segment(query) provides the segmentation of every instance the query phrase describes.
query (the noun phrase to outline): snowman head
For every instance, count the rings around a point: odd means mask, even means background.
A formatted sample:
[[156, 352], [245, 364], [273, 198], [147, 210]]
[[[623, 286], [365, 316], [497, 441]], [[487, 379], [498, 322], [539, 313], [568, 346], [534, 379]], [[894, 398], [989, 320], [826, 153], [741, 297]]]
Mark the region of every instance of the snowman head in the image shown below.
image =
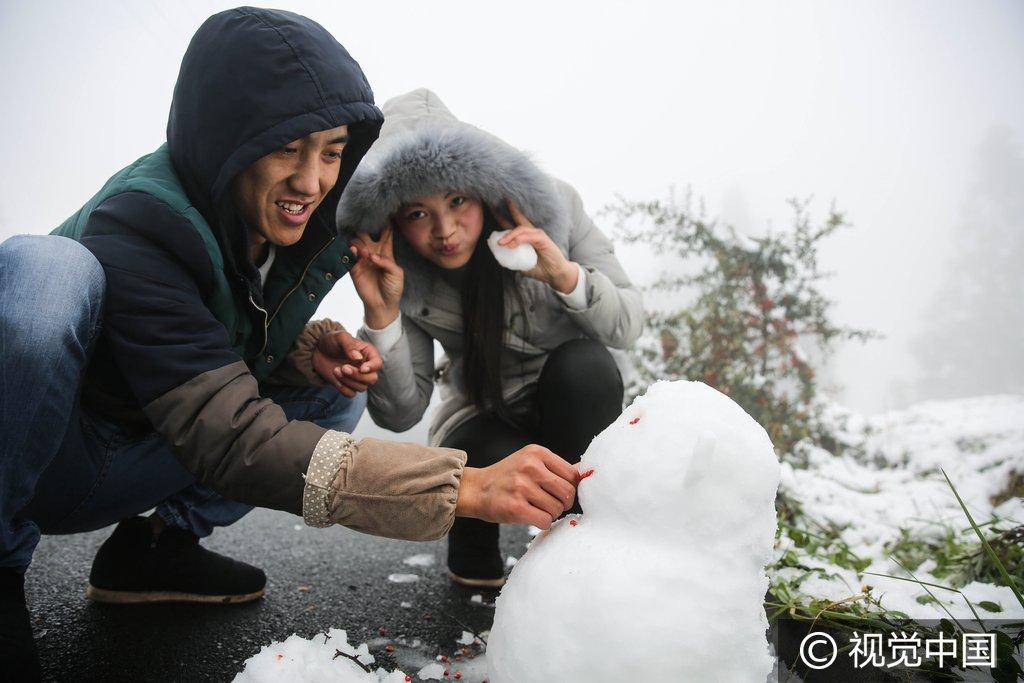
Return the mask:
[[628, 407], [619, 418], [594, 439], [578, 465], [585, 476], [579, 484], [579, 496], [586, 524], [628, 525], [631, 533], [649, 533], [672, 536], [681, 534], [714, 543], [716, 539], [729, 538], [734, 543], [737, 534], [764, 533], [762, 526], [775, 524], [775, 519], [764, 520], [753, 512], [764, 510], [762, 498], [775, 495], [780, 469], [771, 443], [764, 429], [727, 396], [698, 381], [658, 381]]

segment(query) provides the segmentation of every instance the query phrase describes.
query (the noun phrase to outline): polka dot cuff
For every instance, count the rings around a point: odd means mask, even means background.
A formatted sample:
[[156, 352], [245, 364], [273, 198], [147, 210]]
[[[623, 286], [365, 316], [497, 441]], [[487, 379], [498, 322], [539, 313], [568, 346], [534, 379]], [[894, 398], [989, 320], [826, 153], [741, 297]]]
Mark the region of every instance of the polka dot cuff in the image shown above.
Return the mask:
[[355, 441], [350, 435], [339, 431], [327, 431], [320, 440], [315, 448], [306, 473], [302, 509], [304, 521], [308, 526], [322, 528], [332, 525], [330, 506], [333, 491], [333, 484], [343, 462], [351, 456]]

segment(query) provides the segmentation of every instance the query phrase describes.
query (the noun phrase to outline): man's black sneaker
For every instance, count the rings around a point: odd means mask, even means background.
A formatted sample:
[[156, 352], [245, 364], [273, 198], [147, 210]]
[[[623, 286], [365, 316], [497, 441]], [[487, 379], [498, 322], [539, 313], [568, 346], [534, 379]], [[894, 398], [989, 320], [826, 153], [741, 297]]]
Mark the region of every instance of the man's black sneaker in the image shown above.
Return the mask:
[[96, 602], [115, 603], [189, 602], [194, 603], [237, 603], [255, 600], [264, 594], [266, 576], [261, 569], [229, 558], [203, 548], [194, 534], [182, 529], [168, 526], [160, 533], [154, 534], [150, 522], [141, 516], [121, 522], [110, 537], [99, 548], [91, 569], [86, 596]]
[[9, 568], [0, 568], [0, 679], [12, 681], [37, 681], [41, 679], [40, 666], [31, 628], [29, 614], [26, 605], [24, 591], [24, 575], [19, 571]]
[[500, 588], [505, 584], [504, 566], [498, 545], [498, 525], [469, 518], [458, 518], [449, 533], [447, 560], [450, 580], [460, 585], [476, 588]]

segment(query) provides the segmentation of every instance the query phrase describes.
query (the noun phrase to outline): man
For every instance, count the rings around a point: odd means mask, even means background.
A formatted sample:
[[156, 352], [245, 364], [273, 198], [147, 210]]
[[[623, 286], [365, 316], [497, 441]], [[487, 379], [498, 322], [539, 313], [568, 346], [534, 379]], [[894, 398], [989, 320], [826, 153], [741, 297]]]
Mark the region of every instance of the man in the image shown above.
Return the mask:
[[[216, 527], [233, 523], [255, 505], [301, 514], [312, 527], [338, 523], [370, 533], [419, 541], [443, 536], [457, 514], [500, 522], [546, 523], [571, 505], [578, 472], [545, 449], [532, 445], [487, 469], [465, 468], [465, 452], [367, 439], [357, 444], [349, 436], [365, 404], [364, 393], [382, 364], [378, 352], [329, 321], [307, 323], [320, 301], [355, 260], [332, 221], [340, 193], [383, 121], [357, 62], [321, 26], [301, 16], [273, 10], [239, 8], [214, 15], [197, 31], [183, 59], [170, 111], [166, 144], [122, 170], [51, 236], [18, 236], [0, 245], [0, 631], [0, 657], [6, 674], [38, 675], [22, 580], [40, 533], [72, 533], [122, 522], [97, 553], [90, 576], [88, 596], [110, 602], [186, 601], [223, 603], [257, 599], [264, 591], [263, 571], [205, 550], [196, 541]], [[150, 518], [133, 517], [156, 506]]]

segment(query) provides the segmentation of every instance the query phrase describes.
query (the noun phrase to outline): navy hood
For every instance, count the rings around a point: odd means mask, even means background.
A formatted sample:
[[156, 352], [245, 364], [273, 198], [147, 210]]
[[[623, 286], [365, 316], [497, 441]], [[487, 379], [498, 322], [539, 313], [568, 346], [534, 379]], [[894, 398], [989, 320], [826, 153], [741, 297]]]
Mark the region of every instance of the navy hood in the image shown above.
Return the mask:
[[244, 235], [222, 233], [227, 226], [221, 225], [232, 179], [249, 165], [287, 143], [312, 133], [348, 124], [350, 140], [344, 152], [338, 182], [311, 217], [309, 226], [316, 222], [333, 229], [333, 217], [341, 193], [363, 155], [377, 137], [384, 116], [374, 104], [373, 93], [359, 65], [330, 33], [313, 20], [287, 11], [242, 7], [218, 13], [206, 20], [193, 37], [184, 56], [174, 91], [167, 130], [168, 145], [173, 164], [193, 203], [235, 251]]

